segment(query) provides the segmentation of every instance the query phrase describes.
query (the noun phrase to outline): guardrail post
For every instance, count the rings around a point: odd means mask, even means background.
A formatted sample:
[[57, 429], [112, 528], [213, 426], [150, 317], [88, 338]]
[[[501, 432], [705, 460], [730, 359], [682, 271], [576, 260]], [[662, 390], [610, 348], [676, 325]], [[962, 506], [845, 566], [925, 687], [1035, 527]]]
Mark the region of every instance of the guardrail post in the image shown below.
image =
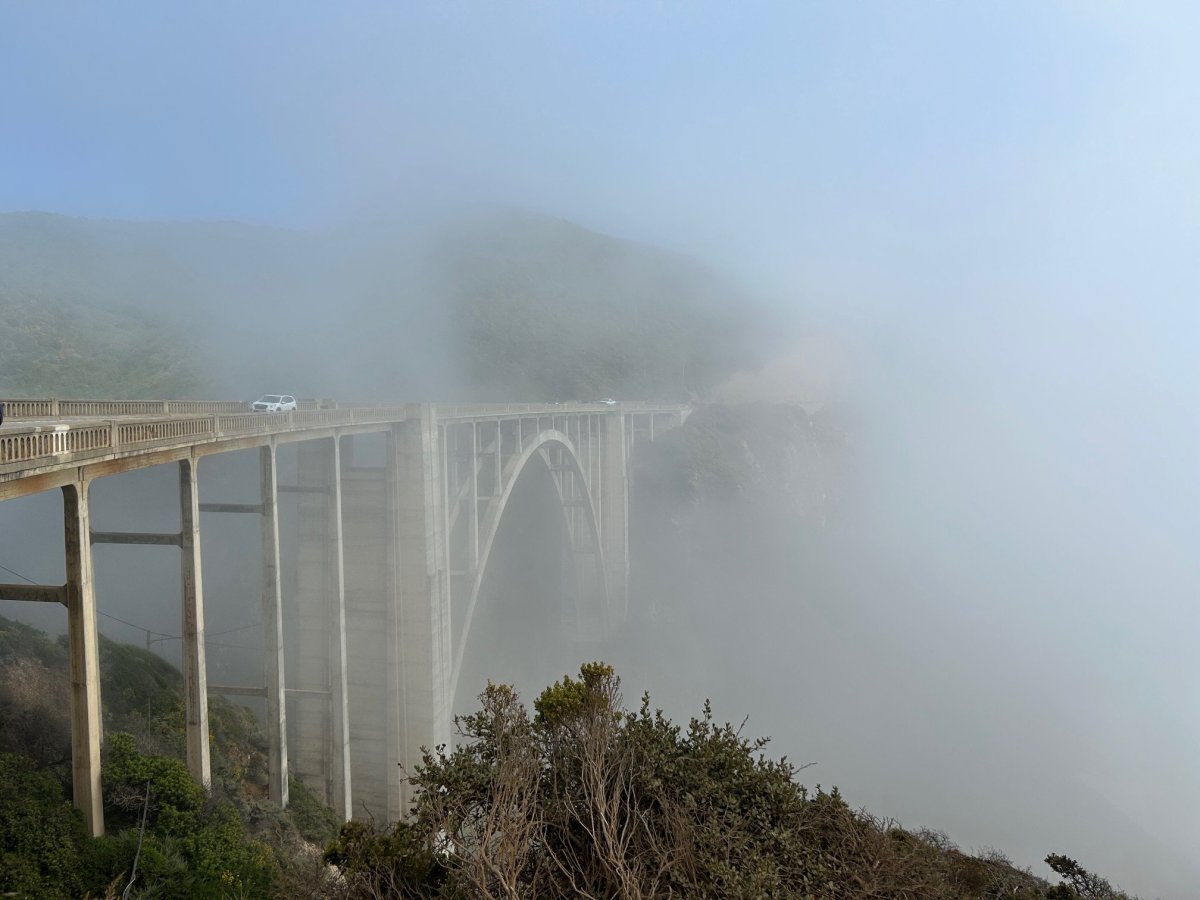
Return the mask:
[[59, 400], [52, 398], [50, 401], [50, 412], [51, 416], [57, 417], [59, 414]]

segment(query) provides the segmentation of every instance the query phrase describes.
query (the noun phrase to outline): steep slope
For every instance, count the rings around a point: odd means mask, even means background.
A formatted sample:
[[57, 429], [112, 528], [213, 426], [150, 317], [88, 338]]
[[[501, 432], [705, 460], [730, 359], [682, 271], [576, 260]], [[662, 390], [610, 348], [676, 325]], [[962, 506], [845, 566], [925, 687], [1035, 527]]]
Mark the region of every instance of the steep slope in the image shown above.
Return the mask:
[[747, 362], [754, 340], [742, 311], [752, 300], [694, 260], [593, 232], [558, 219], [505, 209], [448, 216], [437, 223], [364, 222], [326, 232], [301, 232], [225, 223], [137, 223], [76, 219], [40, 213], [0, 214], [0, 311], [5, 323], [0, 393], [185, 395], [212, 391], [239, 396], [276, 388], [309, 395], [436, 399], [563, 399], [608, 396], [679, 398], [702, 393]]
[[208, 379], [202, 374], [200, 360], [183, 339], [180, 329], [168, 327], [159, 320], [124, 310], [108, 309], [87, 303], [18, 295], [0, 290], [0, 396], [109, 397], [115, 399], [200, 396], [207, 392]]
[[[128, 883], [135, 856], [138, 860], [137, 896], [187, 897], [268, 896], [272, 884], [282, 896], [300, 896], [298, 887], [320, 874], [315, 848], [335, 836], [339, 820], [297, 780], [290, 780], [291, 806], [284, 812], [266, 796], [266, 738], [251, 711], [213, 695], [209, 701], [213, 788], [207, 793], [192, 781], [184, 764], [183, 678], [178, 670], [148, 651], [101, 638], [101, 688], [105, 741], [103, 761], [106, 836], [95, 840], [84, 834], [82, 818], [70, 812], [70, 680], [65, 639], [54, 640], [28, 626], [0, 617], [0, 895], [21, 897], [112, 896], [105, 888]], [[148, 813], [145, 836], [140, 834], [142, 810]]]
[[516, 394], [553, 399], [612, 396], [680, 398], [706, 393], [717, 381], [748, 362], [752, 336], [747, 308], [754, 304], [744, 293], [692, 259], [598, 234], [561, 220], [505, 211], [469, 219], [444, 232], [434, 257], [436, 278], [453, 311], [452, 332], [457, 338], [474, 383], [500, 383]]

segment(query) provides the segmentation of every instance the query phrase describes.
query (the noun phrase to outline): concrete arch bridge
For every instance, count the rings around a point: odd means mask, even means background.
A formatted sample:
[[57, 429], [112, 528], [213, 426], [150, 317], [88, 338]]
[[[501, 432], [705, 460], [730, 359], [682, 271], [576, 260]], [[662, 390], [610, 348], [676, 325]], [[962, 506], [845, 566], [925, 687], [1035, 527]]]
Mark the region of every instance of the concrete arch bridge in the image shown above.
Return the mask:
[[[644, 403], [347, 406], [310, 404], [292, 413], [249, 413], [237, 402], [8, 400], [0, 438], [0, 501], [58, 489], [62, 492], [66, 581], [60, 585], [0, 584], [0, 599], [60, 603], [66, 607], [72, 690], [73, 797], [94, 835], [104, 830], [100, 777], [101, 724], [97, 616], [92, 547], [104, 543], [160, 545], [179, 549], [181, 559], [182, 633], [188, 767], [198, 782], [210, 782], [208, 707], [209, 692], [264, 697], [269, 738], [269, 792], [286, 806], [289, 772], [302, 778], [346, 818], [365, 809], [394, 821], [409, 802], [401, 771], [418, 763], [421, 747], [450, 742], [453, 698], [489, 557], [519, 477], [534, 466], [552, 478], [571, 562], [572, 589], [562, 611], [569, 635], [597, 641], [627, 614], [629, 460], [637, 445], [687, 418], [686, 406]], [[259, 685], [208, 684], [200, 518], [207, 515], [254, 515], [261, 525], [264, 677]], [[104, 532], [91, 528], [90, 485], [114, 474], [165, 464], [178, 467], [180, 530], [168, 533]], [[256, 449], [260, 476], [256, 495], [201, 503], [198, 488], [206, 456]], [[297, 494], [296, 595], [285, 597], [281, 586], [279, 494]], [[280, 483], [276, 451], [297, 444], [296, 483]], [[355, 444], [371, 434], [386, 447], [382, 465], [365, 463]], [[285, 616], [295, 639], [285, 643]]]

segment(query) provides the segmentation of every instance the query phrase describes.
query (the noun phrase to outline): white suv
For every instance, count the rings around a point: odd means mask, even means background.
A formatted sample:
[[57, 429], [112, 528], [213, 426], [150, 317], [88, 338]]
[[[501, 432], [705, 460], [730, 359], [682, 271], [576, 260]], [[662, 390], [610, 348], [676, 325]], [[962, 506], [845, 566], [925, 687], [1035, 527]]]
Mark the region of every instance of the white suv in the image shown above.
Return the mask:
[[268, 394], [262, 396], [251, 404], [251, 409], [255, 411], [280, 412], [293, 411], [297, 409], [297, 403], [294, 397], [290, 395], [274, 395]]

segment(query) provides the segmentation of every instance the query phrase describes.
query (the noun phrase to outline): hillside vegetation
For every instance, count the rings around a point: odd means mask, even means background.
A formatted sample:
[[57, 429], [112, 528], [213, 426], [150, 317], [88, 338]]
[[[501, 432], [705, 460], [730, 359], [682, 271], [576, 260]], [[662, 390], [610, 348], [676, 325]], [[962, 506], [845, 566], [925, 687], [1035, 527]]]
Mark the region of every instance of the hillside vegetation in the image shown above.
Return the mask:
[[473, 384], [500, 383], [515, 396], [565, 400], [607, 396], [683, 400], [706, 392], [753, 358], [749, 312], [754, 305], [744, 293], [693, 260], [630, 242], [603, 236], [563, 221], [525, 214], [504, 213], [469, 220], [445, 231], [433, 257], [437, 278], [453, 312], [451, 327]]
[[192, 397], [203, 393], [208, 378], [202, 374], [199, 357], [187, 345], [180, 332], [144, 316], [85, 303], [0, 293], [0, 396], [100, 397], [118, 399]]
[[26, 213], [0, 215], [0, 310], [6, 325], [0, 341], [0, 394], [176, 397], [215, 393], [238, 397], [275, 389], [313, 396], [403, 399], [582, 399], [605, 396], [674, 400], [701, 394], [751, 361], [758, 338], [745, 323], [752, 298], [692, 259], [597, 233], [562, 220], [509, 210], [474, 211], [417, 226], [375, 221], [323, 232], [301, 232], [225, 223], [133, 223]]
[[999, 853], [964, 854], [939, 832], [913, 832], [852, 808], [837, 790], [807, 789], [798, 782], [798, 767], [766, 754], [767, 742], [746, 737], [737, 728], [714, 721], [708, 706], [685, 726], [674, 724], [645, 697], [635, 711], [623, 706], [619, 680], [610, 666], [593, 662], [541, 692], [530, 711], [508, 685], [489, 685], [480, 697], [479, 712], [459, 719], [459, 747], [428, 752], [413, 781], [419, 789], [412, 820], [382, 830], [358, 822], [347, 826], [325, 856], [341, 870], [340, 889], [350, 897], [459, 898], [698, 898], [746, 898], [945, 900], [1008, 898], [1012, 900], [1070, 900], [1082, 897], [1123, 898], [1123, 894], [1067, 857], [1052, 854], [1047, 860], [1066, 880], [1054, 886], [1013, 866]]
[[0, 893], [31, 898], [118, 896], [131, 882], [130, 897], [525, 898], [862, 898], [1064, 900], [1125, 897], [1064, 855], [1047, 858], [1066, 881], [1055, 887], [1013, 866], [1000, 855], [962, 853], [941, 833], [910, 831], [852, 808], [837, 790], [805, 789], [796, 766], [766, 754], [768, 744], [714, 721], [708, 708], [686, 726], [675, 725], [644, 698], [637, 710], [626, 709], [613, 668], [595, 662], [548, 688], [534, 702], [532, 715], [509, 686], [489, 685], [480, 697], [480, 711], [460, 719], [458, 748], [428, 751], [412, 779], [418, 791], [411, 820], [393, 825], [355, 821], [337, 831], [335, 818], [298, 782], [292, 781], [292, 805], [286, 813], [262, 797], [266, 779], [262, 734], [249, 711], [212, 697], [213, 790], [208, 794], [191, 780], [184, 764], [181, 675], [159, 658], [138, 648], [101, 642], [105, 733], [103, 781], [107, 836], [92, 840], [69, 802], [68, 674], [65, 647], [25, 626], [0, 618]]
[[335, 835], [338, 820], [297, 781], [291, 781], [292, 805], [286, 813], [266, 798], [266, 741], [256, 720], [247, 709], [210, 697], [210, 721], [213, 786], [207, 793], [190, 778], [185, 764], [182, 675], [154, 654], [101, 638], [101, 687], [105, 734], [103, 780], [107, 836], [97, 840], [86, 835], [82, 818], [70, 805], [70, 685], [66, 646], [27, 626], [0, 617], [0, 895], [33, 898], [104, 896], [111, 887], [119, 895], [129, 882], [138, 858], [132, 897], [268, 897], [307, 874], [306, 862], [313, 860], [312, 841], [321, 846]]

